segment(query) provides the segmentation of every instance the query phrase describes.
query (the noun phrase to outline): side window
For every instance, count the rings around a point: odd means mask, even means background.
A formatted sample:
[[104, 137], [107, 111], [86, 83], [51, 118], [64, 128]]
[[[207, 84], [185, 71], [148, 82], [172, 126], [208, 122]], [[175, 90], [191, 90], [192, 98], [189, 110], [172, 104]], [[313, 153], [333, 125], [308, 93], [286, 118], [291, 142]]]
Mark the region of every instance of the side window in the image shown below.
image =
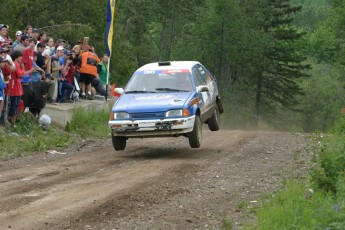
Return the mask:
[[207, 69], [200, 65], [197, 65], [197, 67], [201, 75], [202, 79], [204, 83], [205, 84], [206, 84], [212, 81], [213, 79], [212, 75], [211, 75]]
[[202, 78], [202, 77], [197, 69], [198, 68], [193, 68], [193, 75], [195, 79], [196, 86], [204, 85], [205, 83]]

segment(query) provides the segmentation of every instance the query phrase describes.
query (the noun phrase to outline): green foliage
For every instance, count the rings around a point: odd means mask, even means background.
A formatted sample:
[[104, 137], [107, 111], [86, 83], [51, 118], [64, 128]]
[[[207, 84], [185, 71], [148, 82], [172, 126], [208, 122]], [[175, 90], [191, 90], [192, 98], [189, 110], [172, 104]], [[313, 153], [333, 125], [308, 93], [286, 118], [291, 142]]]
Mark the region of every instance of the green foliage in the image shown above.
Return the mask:
[[16, 128], [12, 128], [4, 129], [0, 133], [0, 158], [7, 157], [21, 156], [31, 152], [47, 150], [48, 149], [59, 149], [67, 147], [71, 143], [76, 141], [78, 139], [76, 137], [62, 131], [56, 127], [50, 126], [45, 130], [40, 127], [36, 119], [32, 115], [31, 113], [25, 113], [18, 117], [18, 124], [16, 124]]
[[[312, 168], [312, 181], [315, 187], [323, 190], [327, 192], [332, 192], [333, 194], [337, 194], [337, 186], [339, 185], [339, 181], [343, 181], [345, 169], [345, 135], [344, 131], [345, 123], [345, 118], [341, 116], [334, 127], [332, 135], [319, 139], [320, 151], [315, 154], [314, 160], [317, 167]], [[342, 192], [343, 196], [345, 194]], [[341, 190], [343, 191], [343, 187]]]
[[308, 188], [308, 182], [304, 181], [290, 181], [285, 186], [283, 190], [272, 195], [270, 199], [264, 199], [263, 204], [257, 211], [257, 222], [246, 227], [246, 229], [321, 229], [344, 229], [344, 225], [345, 209], [344, 210], [345, 201], [344, 196], [336, 198], [327, 194], [320, 192], [314, 192]]
[[0, 129], [0, 158], [6, 157], [19, 156], [27, 153], [31, 153], [37, 151], [42, 151], [50, 149], [62, 149], [68, 147], [71, 143], [75, 143], [82, 138], [100, 138], [109, 137], [110, 132], [108, 127], [109, 111], [87, 111], [81, 108], [76, 108], [73, 115], [72, 121], [66, 125], [65, 131], [61, 130], [61, 128], [57, 126], [51, 125], [46, 129], [40, 127], [36, 118], [30, 113], [24, 113], [19, 116], [17, 121], [18, 121], [15, 128]]
[[301, 112], [298, 116], [299, 124], [305, 132], [318, 131], [327, 131], [333, 124], [341, 115], [340, 110], [345, 104], [345, 99], [342, 95], [344, 90], [344, 82], [342, 78], [342, 71], [329, 64], [321, 63], [318, 64], [314, 63], [310, 72], [310, 78], [300, 81], [300, 85], [304, 92], [304, 94], [297, 99], [300, 101], [298, 108]]
[[69, 132], [75, 133], [83, 137], [92, 137], [97, 138], [108, 137], [110, 132], [108, 126], [109, 115], [109, 111], [101, 110], [103, 111], [87, 111], [82, 108], [78, 107], [74, 109], [73, 116], [71, 122], [66, 125], [65, 130]]
[[[302, 125], [305, 120], [310, 120], [310, 114], [298, 115], [293, 112], [304, 106], [295, 107], [300, 103], [316, 108], [319, 101], [308, 101], [302, 97], [295, 97], [304, 94], [303, 90], [309, 90], [302, 78], [309, 74], [313, 74], [313, 80], [318, 76], [315, 72], [304, 71], [308, 66], [304, 60], [306, 53], [311, 59], [315, 59], [314, 67], [318, 69], [318, 64], [325, 62], [335, 66], [344, 66], [345, 55], [344, 0], [265, 0], [261, 1], [215, 0], [190, 1], [176, 0], [167, 1], [159, 0], [135, 0], [131, 1], [117, 1], [116, 5], [113, 46], [113, 52], [110, 64], [110, 82], [124, 87], [135, 69], [149, 62], [164, 60], [196, 60], [201, 62], [216, 75], [226, 113], [225, 120], [233, 124], [242, 124], [249, 128], [258, 123], [280, 128], [290, 122], [290, 127], [303, 126], [304, 131], [320, 127], [325, 128], [332, 122], [327, 121], [323, 122], [326, 113], [335, 111], [329, 109], [315, 119], [307, 129]], [[16, 30], [23, 30], [29, 24], [57, 39], [64, 38], [72, 45], [84, 37], [90, 37], [90, 44], [94, 45], [99, 56], [105, 52], [104, 36], [105, 32], [106, 2], [93, 0], [88, 1], [76, 0], [46, 1], [40, 0], [28, 1], [15, 0], [1, 2], [1, 6], [4, 10], [0, 15], [0, 23], [10, 24], [10, 34], [13, 39]], [[328, 86], [333, 79], [329, 77], [322, 82]], [[329, 90], [330, 98], [335, 94]], [[330, 121], [337, 114], [331, 114]]]

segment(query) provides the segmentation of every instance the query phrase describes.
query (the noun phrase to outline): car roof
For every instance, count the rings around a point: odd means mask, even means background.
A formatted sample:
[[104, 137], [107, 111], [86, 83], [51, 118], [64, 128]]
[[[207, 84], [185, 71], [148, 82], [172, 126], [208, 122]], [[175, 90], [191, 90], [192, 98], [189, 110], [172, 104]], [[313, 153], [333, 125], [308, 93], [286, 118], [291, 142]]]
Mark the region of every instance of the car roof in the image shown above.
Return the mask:
[[160, 62], [150, 63], [143, 66], [138, 69], [137, 71], [148, 70], [157, 70], [176, 69], [192, 69], [193, 66], [200, 63], [196, 61], [166, 61], [164, 62]]

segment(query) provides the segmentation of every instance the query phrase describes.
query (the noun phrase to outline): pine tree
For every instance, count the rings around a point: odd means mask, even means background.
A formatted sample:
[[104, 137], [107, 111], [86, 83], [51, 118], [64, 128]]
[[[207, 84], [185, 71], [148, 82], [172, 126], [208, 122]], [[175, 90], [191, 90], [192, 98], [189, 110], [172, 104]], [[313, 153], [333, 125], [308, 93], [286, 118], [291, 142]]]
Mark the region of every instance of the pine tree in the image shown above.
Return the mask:
[[296, 42], [305, 34], [301, 31], [292, 25], [293, 17], [295, 13], [301, 10], [301, 7], [294, 7], [290, 5], [290, 0], [265, 0], [261, 1], [262, 17], [258, 24], [258, 29], [263, 30], [266, 37], [262, 39], [267, 43], [262, 45], [258, 68], [254, 78], [251, 83], [255, 85], [255, 109], [256, 125], [262, 117], [264, 119], [262, 114], [266, 113], [266, 118], [275, 113], [279, 106], [290, 109], [294, 109], [298, 102], [295, 97], [303, 92], [297, 82], [298, 78], [307, 76], [304, 71], [310, 67], [304, 63], [306, 58], [297, 47]]

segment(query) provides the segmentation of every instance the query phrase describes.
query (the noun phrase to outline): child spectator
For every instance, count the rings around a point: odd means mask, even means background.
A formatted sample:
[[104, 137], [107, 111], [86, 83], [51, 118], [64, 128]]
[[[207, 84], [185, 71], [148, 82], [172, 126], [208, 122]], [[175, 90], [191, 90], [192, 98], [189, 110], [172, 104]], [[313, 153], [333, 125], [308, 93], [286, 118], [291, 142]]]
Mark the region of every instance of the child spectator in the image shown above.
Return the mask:
[[37, 70], [33, 68], [29, 70], [25, 71], [21, 68], [20, 64], [22, 60], [22, 53], [19, 51], [14, 51], [11, 55], [11, 57], [14, 62], [16, 69], [16, 70], [11, 72], [11, 78], [6, 88], [6, 94], [10, 96], [9, 120], [13, 127], [14, 126], [18, 112], [19, 102], [20, 104], [20, 99], [23, 94], [23, 91], [22, 86], [20, 80], [24, 75], [27, 75], [32, 73]]
[[37, 63], [38, 53], [36, 52], [34, 52], [33, 65], [33, 66], [37, 71], [38, 72], [33, 72], [31, 78], [32, 82], [37, 82], [42, 80], [42, 76], [45, 76], [45, 72]]

